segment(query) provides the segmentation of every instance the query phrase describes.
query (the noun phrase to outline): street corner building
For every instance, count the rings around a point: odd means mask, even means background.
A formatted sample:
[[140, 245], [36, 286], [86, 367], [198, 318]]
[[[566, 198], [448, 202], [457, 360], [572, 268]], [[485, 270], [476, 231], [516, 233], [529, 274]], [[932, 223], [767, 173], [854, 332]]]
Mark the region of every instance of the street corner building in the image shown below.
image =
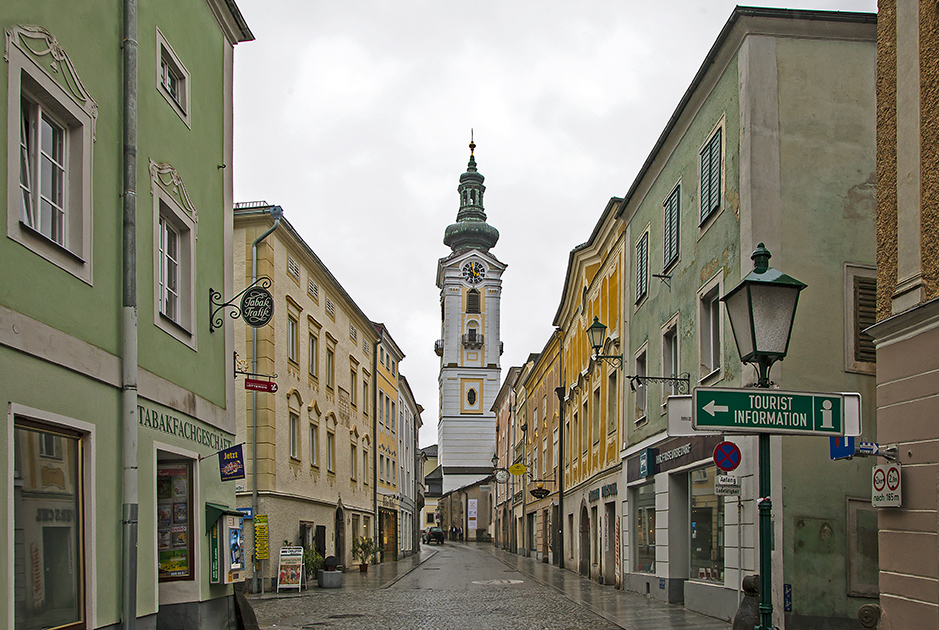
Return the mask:
[[5, 238], [0, 239], [0, 363], [5, 369], [0, 391], [7, 422], [0, 436], [0, 501], [6, 512], [0, 546], [0, 627], [22, 630], [45, 628], [116, 628], [132, 619], [138, 628], [232, 628], [236, 624], [233, 586], [244, 560], [237, 544], [219, 557], [219, 525], [236, 544], [240, 534], [233, 483], [221, 481], [217, 451], [235, 445], [233, 362], [234, 332], [230, 325], [210, 330], [209, 290], [232, 296], [232, 78], [234, 45], [254, 39], [234, 2], [210, 0], [169, 7], [153, 0], [89, 1], [76, 5], [9, 0], [0, 11], [5, 47], [0, 69], [5, 142]]

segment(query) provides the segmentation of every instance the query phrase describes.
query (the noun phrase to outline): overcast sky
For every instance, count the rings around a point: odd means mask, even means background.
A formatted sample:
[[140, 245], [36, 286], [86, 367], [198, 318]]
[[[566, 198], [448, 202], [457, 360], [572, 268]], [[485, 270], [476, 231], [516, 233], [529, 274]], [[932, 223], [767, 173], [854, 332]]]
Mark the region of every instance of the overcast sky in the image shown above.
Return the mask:
[[[553, 0], [399, 1], [319, 0], [236, 0], [257, 40], [235, 47], [235, 201], [263, 200], [283, 206], [286, 216], [369, 318], [384, 323], [407, 356], [400, 366], [424, 412], [419, 446], [437, 443], [439, 361], [433, 344], [440, 336], [439, 292], [435, 284], [436, 262], [451, 251], [441, 243], [445, 227], [454, 222], [460, 205], [456, 188], [469, 156], [470, 129], [475, 129], [477, 169], [485, 176], [487, 221], [501, 232], [493, 254], [508, 266], [502, 281], [502, 373], [541, 350], [552, 332], [570, 250], [586, 240], [610, 197], [624, 195], [736, 4], [726, 0], [640, 2], [635, 0], [561, 2]], [[876, 0], [805, 0], [795, 8], [876, 12]], [[781, 6], [756, 0], [753, 6]]]

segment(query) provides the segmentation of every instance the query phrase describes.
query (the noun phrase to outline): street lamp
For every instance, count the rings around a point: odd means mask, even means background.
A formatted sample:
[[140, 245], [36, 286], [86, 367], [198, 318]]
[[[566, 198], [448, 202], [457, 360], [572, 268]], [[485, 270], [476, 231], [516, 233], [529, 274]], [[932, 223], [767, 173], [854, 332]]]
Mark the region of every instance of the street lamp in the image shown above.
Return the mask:
[[[606, 342], [606, 334], [607, 326], [601, 323], [596, 315], [592, 324], [586, 330], [588, 341], [593, 351], [592, 360], [606, 360], [613, 368], [622, 368], [624, 360], [623, 355], [600, 355], [601, 350]], [[656, 377], [641, 375], [626, 375], [625, 378], [629, 380], [631, 390], [635, 391], [637, 386], [641, 387], [646, 382], [658, 382], [672, 385], [677, 393], [687, 393], [689, 388], [690, 376], [687, 372], [679, 375]]]
[[491, 459], [492, 464], [493, 468], [497, 468], [499, 460], [498, 454], [494, 454]]
[[[768, 262], [771, 255], [762, 242], [751, 256], [755, 268], [733, 289], [721, 299], [725, 304], [740, 357], [743, 363], [756, 364], [758, 371], [758, 387], [770, 388], [769, 372], [773, 364], [786, 356], [799, 295], [807, 285], [770, 267]], [[759, 433], [759, 487], [760, 587], [760, 624], [756, 630], [772, 630], [772, 589], [771, 526], [770, 433]]]

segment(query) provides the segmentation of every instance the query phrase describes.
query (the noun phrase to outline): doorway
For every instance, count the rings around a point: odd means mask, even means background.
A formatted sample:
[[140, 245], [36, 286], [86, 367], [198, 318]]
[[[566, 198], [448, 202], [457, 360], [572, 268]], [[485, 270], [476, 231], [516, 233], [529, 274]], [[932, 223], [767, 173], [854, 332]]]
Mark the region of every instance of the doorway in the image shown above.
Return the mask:
[[335, 528], [335, 556], [340, 565], [345, 566], [345, 538], [344, 515], [342, 507], [341, 506], [336, 509]]
[[581, 509], [580, 528], [580, 552], [579, 573], [585, 576], [589, 576], [590, 549], [590, 521], [587, 508], [584, 504]]

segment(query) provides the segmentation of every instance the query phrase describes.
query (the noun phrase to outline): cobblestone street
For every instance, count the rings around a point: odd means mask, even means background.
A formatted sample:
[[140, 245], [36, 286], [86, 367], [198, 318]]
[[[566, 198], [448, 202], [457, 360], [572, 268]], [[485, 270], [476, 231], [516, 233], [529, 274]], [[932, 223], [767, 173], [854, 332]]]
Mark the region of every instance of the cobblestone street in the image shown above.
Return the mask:
[[260, 595], [251, 597], [261, 628], [268, 630], [359, 629], [364, 628], [462, 630], [467, 628], [524, 630], [583, 629], [600, 630], [622, 628], [628, 630], [729, 630], [729, 624], [640, 596], [601, 586], [567, 571], [495, 549], [491, 546], [448, 543], [440, 549], [425, 547], [420, 556], [370, 567], [368, 574], [345, 573], [343, 588], [333, 590], [313, 588], [301, 594]]

